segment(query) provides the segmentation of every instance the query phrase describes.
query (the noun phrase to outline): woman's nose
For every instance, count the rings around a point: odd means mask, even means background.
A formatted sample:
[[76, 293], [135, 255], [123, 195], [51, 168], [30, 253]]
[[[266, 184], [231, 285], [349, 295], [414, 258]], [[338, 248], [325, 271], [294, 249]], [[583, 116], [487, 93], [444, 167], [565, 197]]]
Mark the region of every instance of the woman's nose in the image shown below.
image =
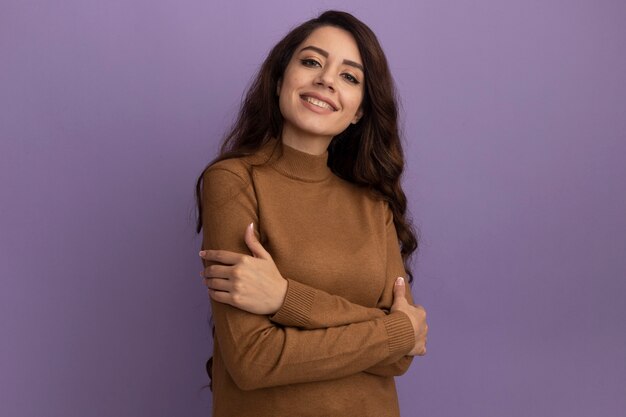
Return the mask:
[[334, 79], [328, 70], [323, 70], [325, 71], [320, 72], [318, 76], [315, 80], [315, 84], [318, 85], [325, 87], [333, 91], [334, 91]]

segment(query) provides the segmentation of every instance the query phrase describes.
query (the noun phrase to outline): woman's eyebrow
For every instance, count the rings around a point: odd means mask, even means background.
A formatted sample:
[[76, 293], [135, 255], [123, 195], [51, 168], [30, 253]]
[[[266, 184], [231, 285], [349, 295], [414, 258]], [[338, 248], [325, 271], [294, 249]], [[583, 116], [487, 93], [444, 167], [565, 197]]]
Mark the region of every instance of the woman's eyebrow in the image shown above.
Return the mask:
[[[311, 50], [316, 52], [325, 57], [326, 59], [329, 55], [330, 54], [328, 52], [318, 47], [310, 45], [311, 46], [306, 46], [301, 49], [300, 52], [307, 50]], [[364, 69], [362, 65], [358, 63], [351, 60], [343, 59], [343, 63], [347, 65], [352, 66], [359, 69], [364, 72]]]

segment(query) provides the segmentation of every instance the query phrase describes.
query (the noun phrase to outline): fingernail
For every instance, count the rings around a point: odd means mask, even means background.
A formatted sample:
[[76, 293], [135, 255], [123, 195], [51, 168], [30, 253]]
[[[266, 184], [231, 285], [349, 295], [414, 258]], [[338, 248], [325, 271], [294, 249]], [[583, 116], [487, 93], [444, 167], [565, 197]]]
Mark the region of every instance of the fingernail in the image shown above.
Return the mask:
[[204, 256], [206, 253], [204, 250], [199, 252], [199, 256]]
[[254, 229], [254, 223], [250, 223], [248, 227], [252, 229]]
[[399, 285], [404, 285], [404, 278], [402, 277], [398, 277], [396, 281], [396, 284]]

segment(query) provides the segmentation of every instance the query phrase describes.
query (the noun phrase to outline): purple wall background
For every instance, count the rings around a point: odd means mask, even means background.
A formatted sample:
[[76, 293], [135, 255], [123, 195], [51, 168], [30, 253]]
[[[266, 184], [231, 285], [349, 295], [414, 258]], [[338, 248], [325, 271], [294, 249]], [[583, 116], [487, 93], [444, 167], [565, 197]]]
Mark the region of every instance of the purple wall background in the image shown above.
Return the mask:
[[405, 180], [412, 210], [423, 236], [414, 295], [429, 312], [429, 353], [398, 380], [403, 416], [526, 416], [577, 417], [621, 415], [626, 407], [626, 219], [626, 29], [626, 3], [619, 1], [386, 1], [324, 1], [302, 4], [287, 1], [241, 2], [182, 0], [121, 1], [67, 0], [62, 2], [3, 0], [0, 15], [0, 325], [0, 415], [5, 416], [205, 416], [211, 413], [203, 366], [210, 347], [206, 296], [199, 277], [198, 240], [193, 231], [193, 184], [198, 173], [213, 154], [249, 80], [270, 47], [292, 26], [327, 8], [346, 8], [371, 25], [385, 47], [403, 100], [408, 162]]

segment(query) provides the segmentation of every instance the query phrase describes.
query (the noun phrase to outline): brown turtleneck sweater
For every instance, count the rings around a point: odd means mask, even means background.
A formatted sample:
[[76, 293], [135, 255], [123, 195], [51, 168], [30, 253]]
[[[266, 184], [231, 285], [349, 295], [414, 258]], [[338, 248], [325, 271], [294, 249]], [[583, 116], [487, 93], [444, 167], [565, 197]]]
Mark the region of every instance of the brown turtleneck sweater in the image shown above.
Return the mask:
[[392, 215], [386, 203], [376, 199], [367, 191], [334, 175], [327, 166], [327, 153], [317, 156], [302, 152], [273, 140], [254, 156], [221, 161], [210, 167], [203, 176], [203, 249], [220, 249], [250, 254], [243, 238], [246, 225], [254, 222], [260, 241], [272, 256], [280, 272], [289, 281], [284, 305], [272, 316], [254, 315], [231, 306], [211, 301], [215, 330], [213, 372], [213, 417], [256, 417], [353, 416], [364, 417], [399, 416], [397, 396], [393, 377], [406, 371], [412, 360], [407, 354], [416, 342], [409, 318], [402, 312], [388, 313], [393, 300], [393, 283], [398, 276], [406, 277]]

